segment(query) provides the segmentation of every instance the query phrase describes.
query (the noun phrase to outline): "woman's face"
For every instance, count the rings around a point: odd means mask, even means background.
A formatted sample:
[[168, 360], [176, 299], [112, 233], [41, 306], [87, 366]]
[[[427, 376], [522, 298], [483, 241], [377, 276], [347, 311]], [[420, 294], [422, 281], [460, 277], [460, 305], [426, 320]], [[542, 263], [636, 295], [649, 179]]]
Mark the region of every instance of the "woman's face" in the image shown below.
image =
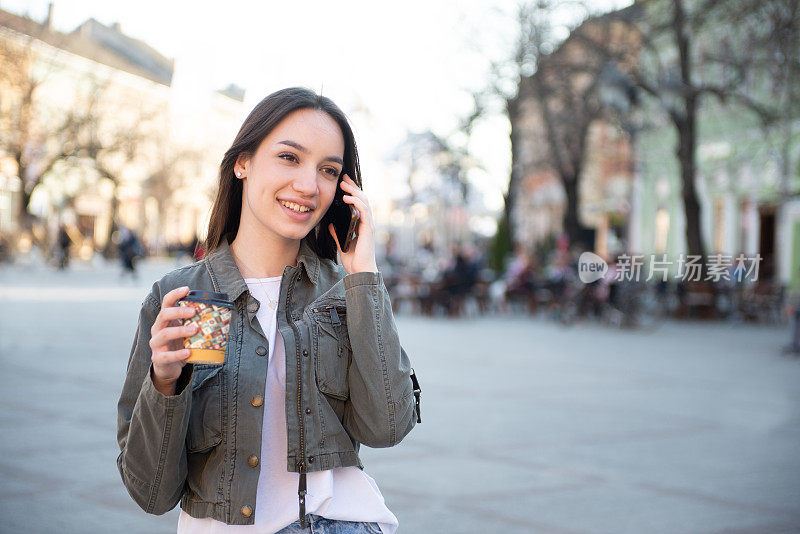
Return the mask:
[[240, 156], [233, 171], [241, 173], [243, 181], [243, 193], [241, 219], [240, 225], [248, 225], [258, 232], [270, 234], [280, 239], [299, 240], [306, 236], [321, 220], [333, 200], [343, 166], [344, 138], [338, 125], [327, 113], [314, 109], [301, 109], [288, 114], [263, 140], [252, 157]]

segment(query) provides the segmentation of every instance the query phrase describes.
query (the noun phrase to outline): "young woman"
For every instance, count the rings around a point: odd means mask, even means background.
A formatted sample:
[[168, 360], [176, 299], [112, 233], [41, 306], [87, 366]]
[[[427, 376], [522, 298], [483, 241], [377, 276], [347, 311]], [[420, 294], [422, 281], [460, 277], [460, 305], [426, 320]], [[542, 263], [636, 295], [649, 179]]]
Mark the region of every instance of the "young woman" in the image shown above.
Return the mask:
[[[248, 116], [221, 164], [218, 191], [208, 228], [206, 260], [172, 271], [156, 283], [143, 303], [118, 410], [119, 469], [130, 495], [147, 513], [164, 514], [181, 501], [178, 533], [328, 533], [393, 533], [399, 524], [358, 457], [359, 446], [388, 447], [397, 444], [419, 420], [418, 388], [407, 355], [400, 345], [388, 294], [376, 265], [372, 214], [362, 186], [355, 142], [346, 117], [331, 100], [304, 89], [290, 88], [268, 95]], [[180, 324], [194, 309], [176, 305], [191, 289], [225, 293], [234, 304], [224, 363], [212, 365], [186, 364], [189, 351], [181, 343], [197, 330]], [[344, 253], [334, 230], [334, 202], [354, 207], [360, 216], [357, 238]]]

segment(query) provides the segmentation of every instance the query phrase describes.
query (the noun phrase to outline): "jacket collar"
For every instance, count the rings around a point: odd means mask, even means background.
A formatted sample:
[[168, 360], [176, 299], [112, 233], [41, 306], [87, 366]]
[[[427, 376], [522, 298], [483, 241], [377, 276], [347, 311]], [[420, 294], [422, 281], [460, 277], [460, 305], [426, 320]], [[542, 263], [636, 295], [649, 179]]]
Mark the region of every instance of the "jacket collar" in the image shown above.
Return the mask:
[[[207, 263], [214, 285], [227, 294], [230, 301], [236, 301], [248, 288], [237, 266], [230, 247], [231, 234], [227, 234], [222, 239], [217, 249], [207, 258]], [[303, 238], [298, 254], [298, 267], [312, 284], [317, 285], [320, 267], [320, 259]]]
[[301, 267], [306, 277], [315, 285], [317, 285], [320, 271], [320, 258], [310, 247], [306, 239], [302, 239], [301, 242], [298, 254], [298, 267]]

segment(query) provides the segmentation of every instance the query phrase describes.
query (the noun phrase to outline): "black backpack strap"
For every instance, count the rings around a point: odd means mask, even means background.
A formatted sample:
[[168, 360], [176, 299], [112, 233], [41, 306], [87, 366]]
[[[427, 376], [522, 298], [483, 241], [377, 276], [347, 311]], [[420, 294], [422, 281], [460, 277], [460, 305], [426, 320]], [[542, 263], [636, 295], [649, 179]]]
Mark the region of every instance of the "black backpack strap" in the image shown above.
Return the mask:
[[421, 423], [420, 406], [420, 397], [421, 389], [413, 368], [411, 370], [411, 378], [413, 387], [413, 391], [415, 398], [415, 407], [417, 414], [417, 423]]

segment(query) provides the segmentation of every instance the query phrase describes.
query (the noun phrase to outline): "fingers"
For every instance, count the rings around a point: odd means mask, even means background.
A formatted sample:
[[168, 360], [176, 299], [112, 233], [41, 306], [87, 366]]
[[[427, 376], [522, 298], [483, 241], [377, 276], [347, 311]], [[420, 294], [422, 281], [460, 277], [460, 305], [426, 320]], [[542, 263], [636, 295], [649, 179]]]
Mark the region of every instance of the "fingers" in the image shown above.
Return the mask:
[[344, 175], [342, 182], [340, 182], [340, 186], [345, 192], [362, 200], [363, 203], [368, 206], [368, 201], [366, 196], [364, 193], [355, 183], [348, 175]]
[[184, 287], [177, 288], [170, 291], [163, 297], [162, 303], [162, 307], [170, 307], [174, 306], [177, 301], [188, 294], [189, 290], [189, 286], [182, 286]]
[[334, 240], [337, 247], [339, 253], [342, 254], [340, 243], [338, 242], [338, 238], [336, 234], [334, 225], [330, 222], [328, 228]]
[[180, 287], [169, 292], [163, 297], [161, 309], [151, 329], [151, 335], [155, 335], [157, 331], [161, 330], [172, 320], [177, 320], [193, 316], [196, 312], [194, 308], [190, 306], [181, 307], [175, 305], [178, 300], [190, 292], [188, 287]]
[[368, 226], [372, 227], [371, 211], [367, 197], [364, 193], [349, 176], [345, 175], [339, 186], [348, 194], [343, 195], [343, 199], [346, 203], [350, 204], [356, 208], [362, 221], [367, 221]]
[[191, 349], [183, 349], [172, 351], [157, 351], [153, 352], [151, 359], [154, 365], [163, 366], [182, 361], [188, 358], [191, 354]]
[[196, 313], [196, 309], [191, 306], [176, 306], [169, 308], [162, 308], [151, 329], [151, 334], [153, 335], [174, 320], [180, 320], [194, 316]]
[[359, 212], [360, 217], [363, 219], [365, 218], [365, 212], [368, 212], [368, 206], [362, 199], [352, 195], [343, 195], [343, 199], [347, 202], [351, 204], [356, 207]]
[[180, 320], [195, 315], [196, 311], [192, 306], [176, 306], [177, 301], [188, 294], [189, 288], [185, 286], [170, 291], [163, 297], [161, 309], [151, 329], [151, 338], [149, 343], [152, 353], [151, 358], [154, 368], [154, 373], [163, 380], [165, 376], [161, 376], [166, 372], [166, 378], [175, 378], [169, 376], [173, 371], [165, 371], [178, 364], [177, 369], [181, 368], [191, 353], [190, 349], [182, 348], [175, 350], [170, 350], [170, 343], [190, 336], [196, 333], [199, 328], [196, 324], [180, 326]]
[[371, 212], [369, 206], [361, 199], [351, 195], [345, 195], [341, 198], [347, 203], [354, 207], [358, 212], [360, 220], [363, 224], [360, 223], [359, 230], [360, 234], [364, 232], [364, 223], [370, 232], [373, 227], [373, 224], [371, 216]]
[[164, 327], [152, 335], [150, 342], [151, 349], [154, 353], [167, 345], [170, 341], [189, 337], [198, 331], [198, 325], [188, 325], [184, 326]]

